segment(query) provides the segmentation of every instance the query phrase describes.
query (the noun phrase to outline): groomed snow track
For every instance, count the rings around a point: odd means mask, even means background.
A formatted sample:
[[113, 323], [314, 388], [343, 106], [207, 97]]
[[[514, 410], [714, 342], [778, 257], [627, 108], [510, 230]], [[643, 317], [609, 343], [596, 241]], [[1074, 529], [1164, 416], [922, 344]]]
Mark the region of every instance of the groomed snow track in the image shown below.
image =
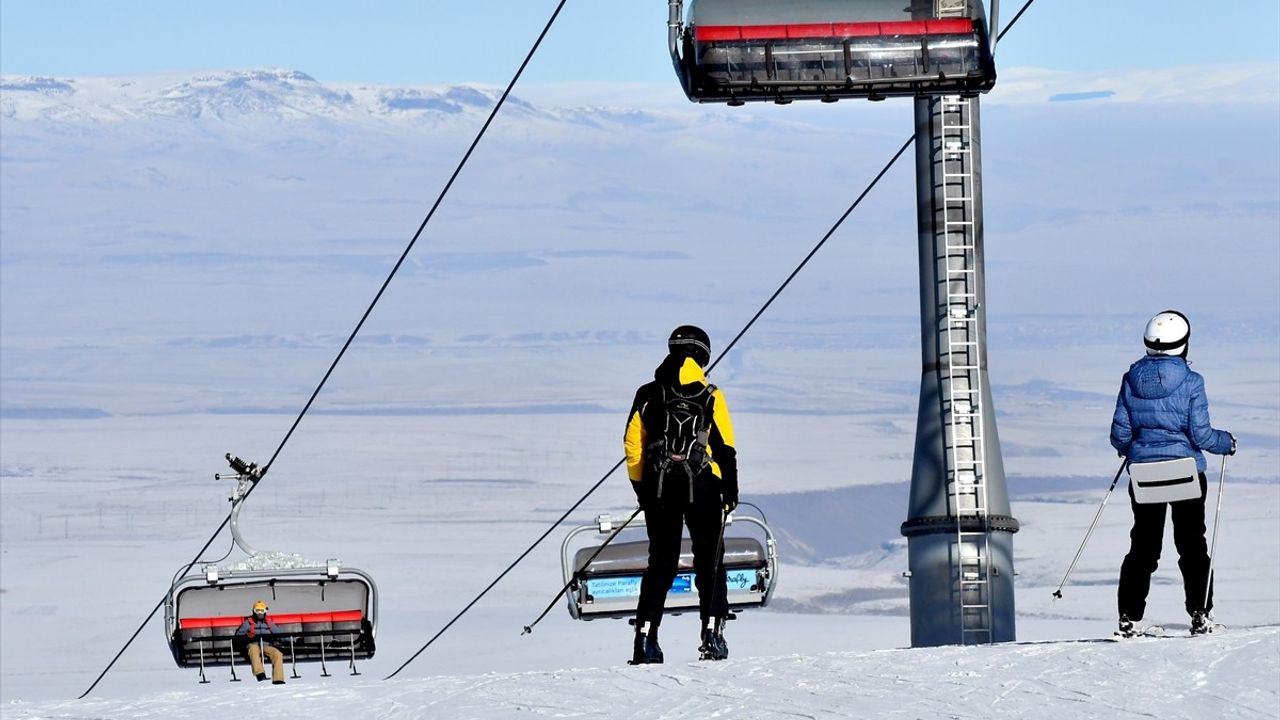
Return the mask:
[[1038, 717], [1128, 719], [1275, 718], [1280, 710], [1280, 626], [1230, 629], [1220, 635], [1186, 638], [1184, 628], [1170, 627], [1171, 636], [1112, 642], [1109, 638], [770, 657], [733, 658], [719, 663], [676, 663], [663, 666], [598, 668], [472, 676], [446, 676], [333, 684], [304, 680], [277, 688], [250, 683], [148, 695], [142, 687], [132, 699], [93, 699], [46, 704], [10, 703], [2, 715], [13, 720], [86, 720], [91, 719], [181, 720], [191, 718], [270, 717], [280, 720], [343, 717], [395, 720], [425, 717], [484, 720], [502, 718], [643, 718], [651, 720], [678, 718], [1031, 718]]

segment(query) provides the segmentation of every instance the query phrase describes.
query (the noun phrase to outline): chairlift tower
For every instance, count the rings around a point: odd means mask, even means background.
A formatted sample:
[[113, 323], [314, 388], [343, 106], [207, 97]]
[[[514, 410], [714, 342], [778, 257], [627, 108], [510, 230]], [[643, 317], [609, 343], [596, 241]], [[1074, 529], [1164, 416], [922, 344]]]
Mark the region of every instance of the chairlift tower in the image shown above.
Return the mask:
[[669, 0], [668, 40], [671, 56], [686, 95], [694, 102], [723, 102], [735, 107], [754, 100], [788, 104], [794, 100], [914, 98], [915, 110], [922, 356], [922, 376], [908, 517], [900, 529], [908, 539], [912, 646], [988, 643], [1015, 639], [1012, 537], [1019, 525], [1011, 515], [987, 373], [979, 96], [996, 81], [993, 54], [998, 0], [993, 0], [990, 26], [982, 0], [690, 0], [687, 22], [682, 0]]

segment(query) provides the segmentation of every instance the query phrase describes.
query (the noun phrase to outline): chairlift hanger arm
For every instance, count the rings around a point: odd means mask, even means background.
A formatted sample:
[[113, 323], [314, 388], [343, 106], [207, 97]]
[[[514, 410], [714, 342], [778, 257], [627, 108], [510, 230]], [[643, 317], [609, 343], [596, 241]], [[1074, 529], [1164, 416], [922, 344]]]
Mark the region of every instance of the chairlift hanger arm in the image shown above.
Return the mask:
[[669, 4], [668, 33], [669, 52], [678, 78], [686, 95], [690, 94], [689, 82], [688, 77], [682, 70], [684, 63], [681, 57], [681, 46], [685, 39], [683, 23], [683, 0], [668, 0]]
[[999, 0], [990, 0], [991, 4], [990, 23], [989, 35], [990, 39], [990, 54], [994, 57], [997, 41], [1003, 34], [999, 29]]
[[[251, 557], [259, 552], [246, 542], [240, 532], [239, 523], [239, 514], [244, 502], [262, 476], [263, 470], [255, 463], [245, 461], [229, 452], [225, 456], [232, 469], [236, 471], [237, 484], [229, 499], [232, 504], [229, 522], [234, 544]], [[222, 476], [214, 475], [218, 479]]]

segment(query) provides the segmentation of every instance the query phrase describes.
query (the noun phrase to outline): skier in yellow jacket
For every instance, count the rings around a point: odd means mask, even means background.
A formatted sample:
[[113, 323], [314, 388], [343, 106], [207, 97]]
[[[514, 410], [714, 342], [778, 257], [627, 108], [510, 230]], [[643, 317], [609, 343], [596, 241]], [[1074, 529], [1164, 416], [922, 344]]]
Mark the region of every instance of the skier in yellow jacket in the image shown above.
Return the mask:
[[683, 525], [689, 526], [702, 625], [700, 652], [703, 658], [719, 660], [729, 656], [722, 629], [728, 610], [722, 536], [725, 517], [738, 503], [737, 463], [732, 424], [723, 392], [707, 381], [703, 370], [710, 362], [710, 339], [699, 327], [687, 325], [676, 328], [668, 342], [669, 353], [655, 371], [654, 380], [638, 388], [624, 435], [628, 476], [645, 515], [649, 544], [648, 565], [641, 582], [632, 664], [661, 663], [664, 658], [657, 637], [667, 594], [677, 573]]

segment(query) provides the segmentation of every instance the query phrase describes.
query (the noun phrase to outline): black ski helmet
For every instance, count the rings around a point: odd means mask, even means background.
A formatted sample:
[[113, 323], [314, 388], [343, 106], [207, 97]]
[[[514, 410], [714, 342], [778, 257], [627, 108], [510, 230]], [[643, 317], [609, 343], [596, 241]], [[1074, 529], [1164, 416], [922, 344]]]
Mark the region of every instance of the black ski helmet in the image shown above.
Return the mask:
[[668, 341], [668, 348], [670, 353], [692, 358], [699, 366], [704, 368], [710, 363], [711, 347], [710, 339], [706, 332], [697, 326], [689, 325], [683, 325], [676, 328], [672, 333]]

